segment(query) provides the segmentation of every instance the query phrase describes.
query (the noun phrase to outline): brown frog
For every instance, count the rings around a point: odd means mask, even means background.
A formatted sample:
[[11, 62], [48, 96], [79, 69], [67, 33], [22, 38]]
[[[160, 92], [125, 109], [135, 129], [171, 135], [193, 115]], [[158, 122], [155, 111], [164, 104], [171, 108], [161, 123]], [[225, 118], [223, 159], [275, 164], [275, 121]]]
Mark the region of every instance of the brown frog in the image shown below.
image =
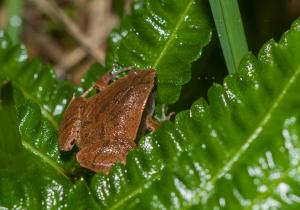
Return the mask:
[[[114, 163], [118, 162], [125, 163], [127, 153], [136, 146], [135, 139], [148, 128], [153, 131], [157, 129], [159, 125], [150, 117], [153, 114], [156, 71], [151, 69], [142, 71], [135, 69], [129, 71], [127, 76], [109, 84], [115, 75], [110, 72], [98, 80], [92, 88], [79, 97], [72, 99], [64, 115], [64, 118], [61, 124], [59, 132], [59, 146], [60, 150], [67, 151], [71, 150], [75, 143], [79, 150], [76, 156], [77, 160], [81, 166], [87, 168], [96, 172], [100, 171], [108, 174], [110, 169]], [[100, 92], [89, 98], [85, 98], [89, 91], [94, 88], [98, 88]]]

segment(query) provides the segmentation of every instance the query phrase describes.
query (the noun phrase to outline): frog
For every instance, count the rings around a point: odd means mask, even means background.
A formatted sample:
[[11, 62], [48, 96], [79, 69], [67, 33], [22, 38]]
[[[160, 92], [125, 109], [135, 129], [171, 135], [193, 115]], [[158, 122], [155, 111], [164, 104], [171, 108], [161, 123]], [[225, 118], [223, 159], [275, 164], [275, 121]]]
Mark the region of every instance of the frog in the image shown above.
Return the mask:
[[[148, 130], [154, 132], [159, 128], [159, 123], [152, 118], [155, 105], [156, 81], [156, 71], [153, 69], [147, 69], [143, 70], [137, 69], [130, 69], [125, 77], [116, 80], [116, 75], [110, 71], [104, 75], [84, 93], [78, 97], [73, 96], [66, 110], [61, 124], [59, 130], [59, 149], [62, 151], [71, 151], [75, 144], [79, 150], [76, 155], [77, 162], [83, 167], [96, 172], [102, 172], [107, 175], [113, 165], [118, 162], [125, 164], [127, 153], [137, 147], [137, 139]], [[88, 98], [90, 91], [95, 89], [99, 92]]]

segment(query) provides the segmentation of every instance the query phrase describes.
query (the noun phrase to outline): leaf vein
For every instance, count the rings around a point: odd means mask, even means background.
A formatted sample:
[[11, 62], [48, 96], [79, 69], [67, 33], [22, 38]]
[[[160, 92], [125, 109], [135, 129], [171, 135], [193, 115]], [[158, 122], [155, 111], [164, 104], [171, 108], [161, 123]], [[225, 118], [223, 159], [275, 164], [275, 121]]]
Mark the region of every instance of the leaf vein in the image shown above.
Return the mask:
[[[129, 194], [123, 198], [119, 200], [118, 201], [118, 202], [114, 204], [114, 205], [109, 208], [109, 210], [113, 210], [116, 209], [125, 203], [138, 194], [142, 192], [142, 191], [145, 187], [147, 184], [147, 183], [142, 186], [140, 186], [135, 190], [133, 191]], [[160, 175], [158, 174], [154, 176], [149, 180], [148, 184], [149, 183], [151, 183], [160, 178]]]
[[[258, 125], [258, 126], [251, 134], [247, 139], [245, 145], [244, 143], [241, 147], [233, 156], [222, 168], [222, 169], [218, 171], [206, 185], [206, 187], [202, 190], [195, 194], [194, 199], [194, 200], [198, 200], [198, 197], [202, 197], [201, 196], [204, 192], [208, 192], [218, 179], [222, 178], [227, 172], [231, 170], [233, 166], [248, 149], [250, 146], [257, 138], [262, 132], [264, 127], [268, 123], [271, 118], [273, 113], [278, 107], [283, 100], [286, 95], [286, 94], [289, 89], [295, 82], [300, 73], [300, 67], [298, 67], [294, 74], [292, 76], [290, 80], [288, 80], [288, 81], [279, 95], [276, 99], [271, 107], [268, 111], [266, 115], [261, 121]], [[187, 207], [185, 209], [189, 207], [187, 205]], [[195, 202], [190, 202], [193, 203]]]
[[25, 97], [26, 98], [32, 101], [37, 104], [38, 104], [39, 108], [40, 107], [42, 115], [52, 124], [56, 131], [57, 129], [58, 131], [59, 126], [58, 124], [48, 111], [45, 110], [36, 98], [33, 97], [24, 90], [23, 88], [19, 87], [20, 88], [22, 92]]
[[164, 47], [161, 51], [161, 52], [155, 62], [153, 66], [153, 68], [155, 68], [156, 69], [161, 60], [165, 54], [166, 54], [167, 50], [172, 42], [176, 36], [175, 35], [182, 23], [186, 14], [189, 10], [191, 7], [193, 3], [193, 0], [191, 0], [180, 17], [180, 18], [174, 29], [171, 34], [169, 39], [167, 41]]
[[69, 178], [66, 174], [64, 170], [64, 169], [59, 166], [53, 161], [46, 156], [38, 150], [32, 146], [28, 143], [23, 140], [22, 139], [22, 143], [23, 147], [27, 149], [34, 154], [40, 158], [48, 164], [53, 168], [60, 174], [65, 178], [69, 180]]

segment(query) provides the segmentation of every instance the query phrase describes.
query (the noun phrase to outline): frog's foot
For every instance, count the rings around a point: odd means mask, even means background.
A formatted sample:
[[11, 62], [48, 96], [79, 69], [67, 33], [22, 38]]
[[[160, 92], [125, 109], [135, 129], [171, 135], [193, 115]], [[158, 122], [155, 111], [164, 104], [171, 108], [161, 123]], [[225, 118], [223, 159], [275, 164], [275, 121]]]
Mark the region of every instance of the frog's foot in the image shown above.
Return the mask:
[[167, 112], [167, 106], [163, 104], [161, 108], [162, 109], [161, 112], [163, 114], [159, 117], [158, 121], [161, 122], [165, 121], [170, 120], [170, 118], [174, 115], [176, 114], [173, 112], [172, 112], [168, 114], [166, 114]]
[[101, 171], [107, 175], [109, 172], [111, 168], [116, 162], [120, 162], [124, 164], [125, 164], [126, 160], [126, 156], [129, 151], [135, 147], [135, 145], [130, 144], [126, 142], [118, 141], [120, 142], [111, 142], [107, 144], [103, 144], [102, 142], [92, 144], [86, 147], [85, 147], [78, 152], [76, 156], [77, 160], [81, 166], [89, 169], [93, 171], [97, 172]]
[[175, 112], [171, 112], [166, 115], [165, 113], [160, 119], [160, 122], [170, 120], [173, 115], [175, 115]]
[[146, 128], [151, 131], [153, 132], [157, 130], [160, 126], [160, 122], [159, 124], [156, 120], [153, 119], [151, 115], [147, 115], [146, 120]]
[[170, 120], [170, 118], [176, 113], [172, 112], [166, 115], [165, 112], [165, 107], [163, 107], [162, 111], [162, 115], [161, 117], [157, 119], [153, 119], [151, 115], [148, 115], [146, 118], [146, 128], [151, 131], [153, 132], [157, 130], [160, 126], [160, 124], [164, 121]]

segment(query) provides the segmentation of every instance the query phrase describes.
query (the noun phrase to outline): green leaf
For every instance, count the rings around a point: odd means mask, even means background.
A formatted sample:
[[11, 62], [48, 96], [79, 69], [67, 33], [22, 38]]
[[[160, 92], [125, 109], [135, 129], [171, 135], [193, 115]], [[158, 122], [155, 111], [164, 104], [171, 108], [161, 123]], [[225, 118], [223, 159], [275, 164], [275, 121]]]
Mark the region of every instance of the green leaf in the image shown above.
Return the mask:
[[153, 134], [145, 136], [140, 142], [138, 148], [129, 153], [126, 160], [126, 165], [116, 164], [113, 168], [108, 176], [101, 174], [96, 174], [93, 178], [91, 184], [91, 190], [94, 196], [98, 201], [102, 208], [106, 208], [115, 209], [126, 206], [127, 204], [131, 202], [131, 198], [134, 197], [144, 191], [148, 184], [152, 183], [159, 179], [163, 170], [166, 168], [169, 163], [173, 162], [177, 152], [181, 151], [180, 136], [175, 132], [173, 124], [169, 122], [164, 122], [157, 131]]
[[293, 25], [289, 32], [285, 33], [278, 44], [272, 40], [264, 45], [257, 58], [250, 54], [245, 57], [240, 65], [239, 72], [226, 78], [223, 86], [215, 85], [209, 90], [208, 103], [202, 99], [195, 102], [190, 110], [183, 112], [176, 116], [175, 128], [182, 138], [181, 144], [185, 152], [179, 152], [175, 161], [169, 164], [168, 170], [164, 170], [159, 179], [146, 185], [140, 192], [118, 206], [122, 208], [131, 209], [147, 208], [154, 209], [298, 209], [300, 201], [300, 140], [300, 99], [299, 95], [300, 85], [300, 18]]
[[96, 205], [92, 198], [86, 183], [82, 180], [76, 181], [74, 185], [70, 180], [64, 178], [52, 167], [48, 163], [41, 160], [36, 155], [25, 149], [22, 155], [22, 161], [18, 164], [22, 166], [16, 169], [12, 168], [9, 170], [0, 169], [0, 206], [9, 209], [59, 209], [63, 208], [68, 209], [84, 209], [91, 208]]
[[57, 131], [55, 123], [59, 123], [63, 111], [75, 88], [54, 78], [53, 70], [27, 60], [25, 51], [20, 47], [10, 45], [4, 36], [0, 41], [0, 77], [13, 82], [15, 87], [14, 96], [16, 106], [17, 122], [23, 147], [24, 157], [20, 162], [22, 167], [16, 168], [0, 169], [0, 206], [8, 208], [35, 209], [56, 209], [60, 208], [79, 209], [164, 209], [212, 209], [216, 208], [239, 209], [260, 209], [264, 208], [295, 209], [299, 206], [300, 189], [299, 176], [300, 144], [299, 140], [300, 124], [299, 99], [300, 79], [300, 18], [278, 43], [271, 41], [264, 46], [257, 59], [252, 55], [245, 56], [238, 73], [228, 76], [225, 80], [223, 86], [215, 85], [209, 92], [208, 103], [202, 98], [194, 103], [191, 109], [178, 114], [174, 123], [168, 121], [163, 123], [158, 131], [147, 135], [139, 141], [139, 147], [128, 155], [126, 165], [116, 164], [108, 177], [99, 173], [94, 176], [88, 185], [82, 177], [72, 180], [67, 176], [68, 162], [64, 160], [57, 150]]
[[190, 80], [191, 72], [191, 63], [199, 58], [204, 47], [210, 42], [211, 36], [211, 30], [207, 10], [207, 2], [202, 0], [160, 1], [151, 0], [147, 1], [138, 1], [132, 5], [132, 15], [127, 16], [123, 19], [119, 30], [111, 34], [110, 45], [111, 49], [108, 55], [108, 66], [118, 65], [123, 67], [134, 66], [145, 68], [153, 68], [157, 70], [158, 80], [158, 99], [159, 103], [169, 104], [177, 101], [180, 94], [181, 86], [185, 84]]
[[0, 164], [2, 169], [7, 169], [11, 167], [19, 167], [18, 161], [22, 158], [20, 154], [22, 150], [21, 142], [18, 130], [16, 125], [16, 114], [13, 100], [11, 84], [7, 84], [0, 88]]
[[[0, 41], [0, 76], [7, 81], [9, 80], [13, 82], [15, 87], [14, 96], [14, 101], [10, 103], [9, 108], [4, 109], [0, 108], [1, 141], [1, 162], [0, 177], [0, 206], [4, 208], [13, 209], [58, 209], [62, 208], [71, 209], [78, 209], [95, 208], [96, 204], [85, 181], [82, 179], [72, 181], [68, 175], [68, 169], [74, 165], [74, 158], [70, 157], [67, 160], [62, 157], [58, 150], [57, 128], [63, 112], [67, 104], [75, 89], [69, 84], [65, 82], [58, 82], [55, 78], [53, 70], [41, 65], [36, 61], [28, 61], [26, 52], [23, 47], [12, 45], [9, 40], [2, 34]], [[19, 138], [23, 147], [22, 151], [14, 149], [13, 142], [18, 142]], [[13, 116], [14, 104], [16, 108], [15, 116]], [[14, 127], [17, 121], [18, 132]], [[2, 150], [7, 150], [4, 154]]]
[[85, 73], [83, 77], [81, 79], [81, 84], [84, 89], [86, 89], [90, 88], [93, 84], [95, 82], [99, 79], [100, 79], [100, 77], [106, 73], [106, 69], [102, 66], [99, 64], [95, 64], [91, 66], [87, 73]]
[[7, 12], [5, 23], [5, 29], [12, 39], [14, 43], [18, 43], [21, 41], [21, 37], [22, 23], [21, 14], [22, 16], [22, 3], [24, 3], [20, 0], [7, 0], [5, 1], [4, 2], [4, 6]]
[[19, 126], [23, 146], [30, 150], [37, 150], [51, 160], [62, 166], [63, 162], [57, 147], [57, 133], [59, 125], [63, 112], [67, 105], [75, 90], [69, 83], [63, 81], [59, 82], [57, 81], [53, 70], [46, 66], [41, 65], [38, 61], [28, 61], [26, 49], [22, 46], [12, 45], [7, 37], [2, 33], [0, 40], [0, 63], [4, 64], [0, 68], [0, 76], [4, 76], [9, 80], [13, 81], [20, 91], [16, 91], [16, 102], [18, 119], [20, 123]]
[[229, 74], [230, 73], [236, 72], [243, 57], [249, 51], [248, 48], [245, 33], [243, 28], [243, 24], [241, 16], [239, 9], [239, 5], [237, 0], [229, 0], [225, 1], [219, 0], [209, 0], [209, 1], [214, 19], [215, 25], [218, 32], [218, 36], [221, 44], [224, 57]]

